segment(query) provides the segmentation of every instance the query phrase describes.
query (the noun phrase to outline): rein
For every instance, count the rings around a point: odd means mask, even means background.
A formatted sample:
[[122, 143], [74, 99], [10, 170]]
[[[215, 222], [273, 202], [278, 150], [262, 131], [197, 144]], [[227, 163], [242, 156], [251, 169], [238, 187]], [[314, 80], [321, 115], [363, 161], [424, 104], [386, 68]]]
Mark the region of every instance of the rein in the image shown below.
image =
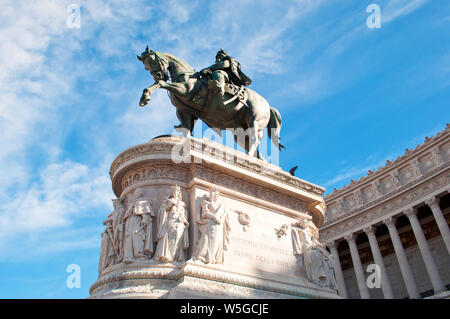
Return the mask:
[[186, 76], [190, 76], [196, 73], [197, 72], [184, 72], [186, 73], [181, 73], [176, 75], [176, 76], [171, 77], [171, 81], [173, 82], [177, 82], [181, 78]]

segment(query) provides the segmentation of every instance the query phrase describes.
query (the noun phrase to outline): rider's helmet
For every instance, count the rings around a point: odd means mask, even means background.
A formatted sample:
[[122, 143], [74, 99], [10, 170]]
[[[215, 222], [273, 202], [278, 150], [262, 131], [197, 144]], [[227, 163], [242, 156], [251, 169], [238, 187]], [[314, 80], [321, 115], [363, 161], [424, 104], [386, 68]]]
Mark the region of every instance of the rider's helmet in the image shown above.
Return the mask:
[[223, 48], [222, 48], [217, 52], [216, 56], [216, 60], [220, 58], [224, 58], [227, 57], [227, 53], [225, 52]]

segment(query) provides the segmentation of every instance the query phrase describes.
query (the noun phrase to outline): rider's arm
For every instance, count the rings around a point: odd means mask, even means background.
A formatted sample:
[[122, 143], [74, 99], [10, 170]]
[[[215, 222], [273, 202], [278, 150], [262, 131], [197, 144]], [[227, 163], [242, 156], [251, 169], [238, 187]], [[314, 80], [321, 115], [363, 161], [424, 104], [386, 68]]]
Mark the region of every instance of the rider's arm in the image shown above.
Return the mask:
[[229, 60], [224, 60], [217, 63], [216, 63], [209, 67], [212, 71], [217, 70], [225, 69], [226, 68], [230, 67], [230, 63]]

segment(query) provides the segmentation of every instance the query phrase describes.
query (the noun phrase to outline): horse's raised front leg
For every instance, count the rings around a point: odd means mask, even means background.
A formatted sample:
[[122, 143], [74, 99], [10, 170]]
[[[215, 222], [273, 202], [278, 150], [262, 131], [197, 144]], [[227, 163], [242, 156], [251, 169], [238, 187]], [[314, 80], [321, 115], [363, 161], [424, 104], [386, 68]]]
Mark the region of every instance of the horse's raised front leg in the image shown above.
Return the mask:
[[144, 90], [139, 103], [141, 107], [147, 105], [151, 98], [151, 96], [156, 90], [160, 88], [165, 89], [176, 95], [186, 96], [188, 93], [187, 86], [181, 83], [172, 83], [166, 82], [162, 80], [158, 80], [151, 86], [145, 89]]
[[174, 94], [180, 96], [187, 96], [188, 94], [188, 89], [185, 83], [173, 83], [167, 82], [160, 80], [158, 82], [161, 88], [165, 89]]
[[159, 82], [155, 82], [154, 84], [147, 88], [143, 90], [143, 93], [141, 97], [139, 105], [142, 107], [146, 105], [147, 105], [151, 98], [151, 96], [157, 89], [161, 87], [161, 85]]

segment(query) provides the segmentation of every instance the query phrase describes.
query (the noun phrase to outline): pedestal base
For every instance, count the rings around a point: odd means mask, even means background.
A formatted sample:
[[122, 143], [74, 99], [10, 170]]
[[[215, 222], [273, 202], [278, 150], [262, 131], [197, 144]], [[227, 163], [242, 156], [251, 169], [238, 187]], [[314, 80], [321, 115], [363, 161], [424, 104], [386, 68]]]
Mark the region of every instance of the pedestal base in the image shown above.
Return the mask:
[[[109, 233], [105, 231], [99, 277], [90, 290], [91, 298], [339, 298], [329, 272], [314, 268], [321, 264], [319, 250], [299, 252], [299, 242], [296, 225], [306, 220], [312, 221], [318, 229], [323, 222], [325, 206], [322, 196], [324, 189], [295, 177], [275, 166], [209, 140], [186, 139], [179, 137], [161, 137], [144, 144], [133, 147], [120, 154], [112, 164], [110, 173], [115, 194], [123, 203], [123, 208], [115, 210], [110, 216]], [[160, 241], [158, 235], [161, 225], [161, 209], [167, 202], [170, 190], [175, 185], [179, 186], [186, 213], [188, 239], [183, 250], [184, 260], [177, 262], [161, 262], [154, 256]], [[123, 251], [130, 255], [130, 249], [123, 245], [126, 236], [134, 236], [123, 216], [135, 203], [133, 197], [137, 190], [152, 208], [152, 221], [142, 238], [148, 245], [148, 233], [152, 232], [153, 252], [142, 258], [137, 258], [130, 263], [123, 263]], [[220, 193], [220, 201], [226, 209], [226, 216], [216, 224], [205, 216], [205, 204], [212, 189]], [[216, 252], [217, 245], [223, 245], [223, 251], [219, 248], [220, 257], [212, 256], [212, 263], [205, 263], [198, 259], [200, 241], [204, 245], [205, 235], [207, 240], [215, 240], [217, 244], [206, 243]], [[184, 158], [183, 162], [174, 163], [174, 153], [181, 151]], [[108, 245], [108, 240], [114, 236], [115, 246]], [[205, 223], [211, 223], [211, 228], [204, 228]], [[144, 228], [138, 227], [136, 234]], [[218, 230], [220, 235], [213, 235]]]
[[230, 299], [236, 298], [261, 299], [266, 298], [270, 299], [313, 298], [339, 298], [334, 290], [309, 287], [296, 284], [288, 284], [266, 279], [261, 277], [252, 277], [230, 272], [225, 265], [206, 266], [200, 262], [188, 261], [180, 265], [166, 264], [160, 264], [148, 262], [145, 268], [144, 262], [140, 262], [142, 269], [137, 265], [126, 270], [121, 267], [103, 276], [91, 288], [91, 298], [128, 298], [151, 299], [155, 298], [194, 299], [207, 299], [211, 298]]

